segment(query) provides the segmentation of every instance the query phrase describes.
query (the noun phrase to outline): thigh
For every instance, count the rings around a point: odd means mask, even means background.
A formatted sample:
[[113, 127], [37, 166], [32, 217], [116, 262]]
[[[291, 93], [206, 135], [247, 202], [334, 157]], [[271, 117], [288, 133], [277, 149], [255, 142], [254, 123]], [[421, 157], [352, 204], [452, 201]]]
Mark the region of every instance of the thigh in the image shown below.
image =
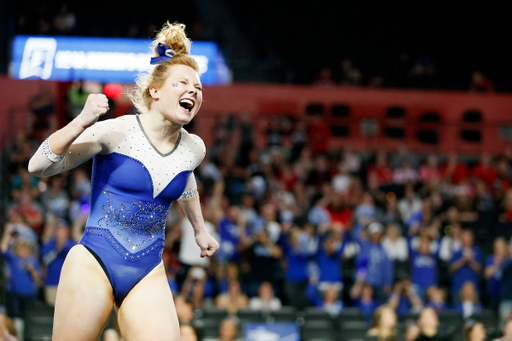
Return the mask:
[[97, 340], [108, 319], [114, 303], [114, 297], [111, 285], [102, 268], [92, 254], [81, 245], [77, 245], [71, 249], [64, 263], [61, 274], [56, 297], [53, 336], [52, 340], [57, 341], [66, 340], [75, 340], [80, 341]]
[[117, 312], [119, 326], [124, 340], [129, 341], [135, 340], [140, 341], [148, 340], [155, 341], [180, 341], [179, 325], [171, 291], [168, 284], [163, 263], [161, 263], [147, 275], [131, 290], [123, 301]]

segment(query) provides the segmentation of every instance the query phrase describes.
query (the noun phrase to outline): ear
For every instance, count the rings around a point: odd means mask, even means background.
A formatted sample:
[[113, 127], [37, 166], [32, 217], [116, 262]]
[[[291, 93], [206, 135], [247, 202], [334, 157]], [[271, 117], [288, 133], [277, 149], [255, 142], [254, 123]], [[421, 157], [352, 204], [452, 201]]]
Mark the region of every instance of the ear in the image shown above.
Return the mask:
[[151, 95], [153, 99], [159, 99], [160, 96], [159, 91], [155, 86], [150, 86], [149, 90], [150, 94]]

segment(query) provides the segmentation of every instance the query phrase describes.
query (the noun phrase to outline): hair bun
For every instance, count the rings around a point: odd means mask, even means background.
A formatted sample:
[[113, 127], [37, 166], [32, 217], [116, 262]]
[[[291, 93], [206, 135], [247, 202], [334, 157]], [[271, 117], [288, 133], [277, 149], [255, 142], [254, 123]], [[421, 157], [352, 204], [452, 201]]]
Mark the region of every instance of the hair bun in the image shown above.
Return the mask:
[[182, 54], [184, 55], [188, 55], [190, 51], [191, 43], [190, 39], [186, 36], [185, 29], [185, 25], [178, 23], [171, 24], [170, 22], [166, 22], [162, 28], [157, 34], [155, 40], [153, 41], [152, 48], [157, 56], [161, 56], [158, 52], [157, 48], [159, 43], [162, 43], [166, 45], [178, 55]]

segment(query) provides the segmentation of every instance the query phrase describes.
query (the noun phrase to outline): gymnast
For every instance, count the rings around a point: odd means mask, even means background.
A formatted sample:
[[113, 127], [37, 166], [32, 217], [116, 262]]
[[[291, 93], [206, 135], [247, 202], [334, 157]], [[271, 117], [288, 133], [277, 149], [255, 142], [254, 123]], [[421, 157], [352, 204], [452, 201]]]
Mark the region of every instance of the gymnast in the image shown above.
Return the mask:
[[93, 157], [91, 211], [80, 243], [71, 249], [64, 263], [57, 292], [52, 340], [98, 340], [114, 305], [116, 307], [119, 327], [124, 340], [180, 340], [179, 326], [173, 300], [161, 258], [164, 245], [164, 236], [167, 213], [172, 202], [178, 202], [193, 226], [196, 241], [201, 250], [201, 257], [212, 256], [219, 246], [217, 242], [206, 232], [193, 171], [205, 157], [205, 146], [201, 138], [186, 131], [183, 126], [191, 121], [200, 109], [203, 97], [198, 65], [189, 54], [191, 43], [184, 31], [185, 25], [165, 23], [153, 43], [153, 49], [157, 56], [150, 61], [155, 66], [146, 78], [138, 80], [131, 98], [140, 115], [130, 115], [98, 122], [98, 118], [108, 111], [108, 100], [103, 94], [90, 94], [81, 113], [65, 127], [52, 134], [39, 148], [29, 162], [29, 171], [37, 176], [48, 177], [73, 168]]

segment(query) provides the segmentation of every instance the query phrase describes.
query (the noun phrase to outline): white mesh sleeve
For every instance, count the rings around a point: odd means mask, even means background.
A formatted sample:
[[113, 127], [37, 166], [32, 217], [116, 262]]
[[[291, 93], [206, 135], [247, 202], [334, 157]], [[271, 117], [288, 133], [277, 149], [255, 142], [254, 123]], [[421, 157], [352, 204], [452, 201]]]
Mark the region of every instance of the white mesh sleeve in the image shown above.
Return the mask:
[[60, 156], [53, 153], [47, 139], [38, 149], [29, 162], [29, 171], [34, 174], [44, 177], [51, 176], [71, 169], [81, 164], [101, 152], [106, 153], [111, 152], [126, 136], [125, 129], [119, 129], [119, 124], [114, 120], [108, 120], [99, 122], [88, 128], [74, 141], [69, 150], [65, 155]]

